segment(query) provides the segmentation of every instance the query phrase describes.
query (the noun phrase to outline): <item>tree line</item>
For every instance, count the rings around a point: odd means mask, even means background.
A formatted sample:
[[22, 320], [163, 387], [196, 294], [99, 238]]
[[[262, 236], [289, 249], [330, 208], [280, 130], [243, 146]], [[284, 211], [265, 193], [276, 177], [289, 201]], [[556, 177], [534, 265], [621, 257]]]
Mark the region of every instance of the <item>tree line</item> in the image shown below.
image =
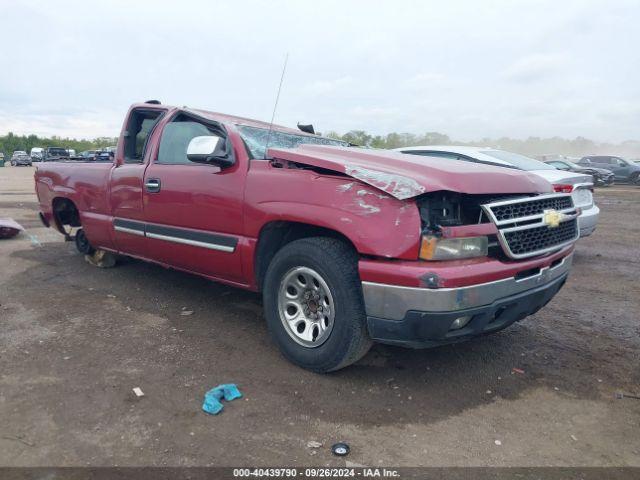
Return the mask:
[[[352, 130], [342, 135], [334, 131], [325, 132], [325, 136], [342, 140], [353, 144], [371, 148], [391, 149], [408, 146], [425, 145], [471, 145], [498, 148], [531, 156], [547, 154], [558, 154], [577, 157], [593, 154], [603, 154], [618, 155], [634, 158], [640, 158], [640, 141], [631, 140], [619, 143], [599, 143], [583, 137], [576, 137], [575, 139], [530, 137], [526, 139], [514, 139], [506, 137], [495, 139], [486, 138], [471, 142], [463, 142], [452, 139], [447, 135], [437, 132], [427, 132], [423, 134], [401, 133], [394, 132], [383, 135], [374, 135], [362, 130]], [[30, 152], [31, 148], [52, 146], [73, 149], [77, 152], [116, 145], [117, 137], [99, 137], [91, 140], [56, 137], [40, 137], [36, 135], [16, 135], [10, 132], [0, 138], [0, 152], [4, 153], [6, 159], [10, 158], [14, 151], [19, 150]]]
[[601, 143], [582, 137], [567, 139], [559, 137], [544, 138], [531, 136], [526, 139], [515, 139], [504, 137], [496, 139], [486, 138], [470, 142], [463, 142], [452, 139], [447, 135], [437, 132], [428, 132], [424, 134], [400, 133], [395, 132], [384, 135], [373, 135], [361, 130], [353, 130], [343, 134], [332, 131], [326, 132], [325, 136], [342, 140], [353, 144], [371, 148], [389, 149], [412, 146], [425, 145], [459, 145], [493, 147], [530, 156], [550, 154], [559, 154], [574, 157], [579, 157], [592, 154], [601, 154], [618, 155], [633, 158], [640, 158], [640, 141], [631, 140], [619, 143]]
[[77, 152], [99, 149], [116, 144], [117, 138], [107, 137], [100, 137], [90, 140], [80, 139], [62, 138], [57, 136], [49, 137], [40, 137], [36, 135], [16, 135], [9, 131], [8, 135], [0, 136], [0, 152], [4, 153], [6, 161], [10, 158], [14, 151], [24, 151], [29, 153], [32, 147], [60, 147], [68, 149], [73, 149]]

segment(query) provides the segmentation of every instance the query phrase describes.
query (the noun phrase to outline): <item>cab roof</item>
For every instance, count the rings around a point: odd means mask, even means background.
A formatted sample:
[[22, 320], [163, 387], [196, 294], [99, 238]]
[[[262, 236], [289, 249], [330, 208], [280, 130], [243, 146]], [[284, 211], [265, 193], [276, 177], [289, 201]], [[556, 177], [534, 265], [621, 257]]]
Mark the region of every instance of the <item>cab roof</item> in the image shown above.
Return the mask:
[[[131, 108], [139, 108], [152, 109], [167, 110], [172, 112], [177, 111], [181, 111], [203, 117], [207, 119], [222, 123], [247, 126], [266, 129], [270, 128], [271, 124], [268, 122], [237, 116], [201, 109], [191, 108], [186, 106], [180, 107], [157, 103], [136, 103]], [[276, 124], [272, 124], [272, 129], [276, 131], [304, 136], [317, 137], [319, 135], [313, 135], [300, 130]]]

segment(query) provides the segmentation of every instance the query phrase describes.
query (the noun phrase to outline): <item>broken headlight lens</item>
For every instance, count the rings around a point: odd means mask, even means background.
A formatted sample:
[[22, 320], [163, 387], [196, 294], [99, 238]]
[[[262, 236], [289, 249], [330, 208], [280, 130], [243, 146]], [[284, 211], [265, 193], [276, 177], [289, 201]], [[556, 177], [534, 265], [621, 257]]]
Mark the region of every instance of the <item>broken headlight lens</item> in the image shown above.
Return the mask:
[[424, 235], [421, 241], [420, 258], [424, 260], [450, 260], [461, 259], [485, 256], [488, 254], [488, 237], [484, 236], [457, 238], [449, 238], [445, 239], [434, 236]]

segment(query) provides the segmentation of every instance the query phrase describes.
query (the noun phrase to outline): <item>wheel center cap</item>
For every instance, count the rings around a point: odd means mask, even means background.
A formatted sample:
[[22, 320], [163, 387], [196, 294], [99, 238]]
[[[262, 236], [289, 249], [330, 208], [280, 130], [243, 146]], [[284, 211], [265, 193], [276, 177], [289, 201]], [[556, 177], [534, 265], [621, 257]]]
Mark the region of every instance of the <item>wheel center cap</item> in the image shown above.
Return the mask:
[[309, 310], [313, 313], [316, 313], [318, 309], [318, 305], [315, 300], [312, 299], [308, 301], [308, 306]]

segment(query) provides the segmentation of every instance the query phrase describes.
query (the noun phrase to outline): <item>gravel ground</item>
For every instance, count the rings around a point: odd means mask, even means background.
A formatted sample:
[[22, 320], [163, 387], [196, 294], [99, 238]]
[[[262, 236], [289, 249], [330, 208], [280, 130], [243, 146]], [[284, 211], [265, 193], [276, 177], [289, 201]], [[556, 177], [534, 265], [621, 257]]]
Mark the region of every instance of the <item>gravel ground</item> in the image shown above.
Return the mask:
[[[578, 243], [573, 272], [563, 291], [541, 312], [498, 334], [462, 344], [418, 351], [376, 345], [359, 363], [335, 374], [320, 376], [296, 368], [281, 357], [267, 335], [259, 296], [142, 262], [127, 261], [105, 271], [91, 266], [57, 232], [43, 228], [37, 218], [37, 201], [33, 191], [33, 168], [0, 168], [0, 217], [13, 217], [27, 229], [21, 236], [0, 242], [0, 466], [168, 465], [179, 466], [345, 465], [345, 459], [330, 455], [331, 443], [344, 440], [352, 446], [347, 461], [363, 465], [424, 466], [640, 466], [640, 399], [614, 399], [615, 392], [640, 394], [640, 187], [616, 186], [595, 192], [602, 213], [597, 233]], [[237, 383], [245, 397], [226, 404], [222, 414], [210, 417], [200, 410], [205, 391], [219, 383]], [[139, 386], [146, 395], [138, 400], [131, 390]], [[323, 443], [321, 448], [308, 448], [309, 440]]]

